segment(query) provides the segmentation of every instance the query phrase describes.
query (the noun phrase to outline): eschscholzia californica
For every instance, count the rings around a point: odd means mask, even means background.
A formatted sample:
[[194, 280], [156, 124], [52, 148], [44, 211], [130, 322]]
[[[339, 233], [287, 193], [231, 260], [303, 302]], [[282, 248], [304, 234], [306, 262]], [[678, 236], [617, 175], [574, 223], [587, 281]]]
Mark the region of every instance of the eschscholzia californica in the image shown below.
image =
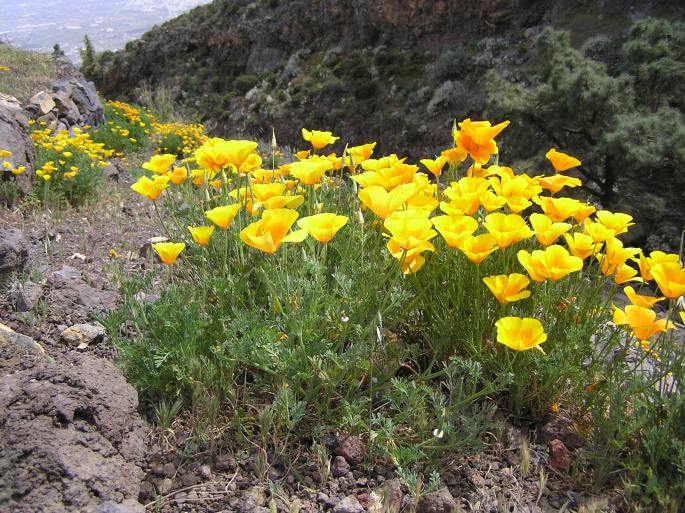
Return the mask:
[[305, 229], [314, 239], [326, 245], [348, 221], [349, 217], [332, 213], [322, 213], [302, 218], [297, 221], [299, 227]]
[[466, 119], [459, 123], [459, 130], [454, 130], [453, 135], [454, 141], [456, 146], [466, 151], [474, 161], [483, 164], [489, 161], [491, 155], [498, 153], [497, 143], [493, 140], [501, 131], [509, 125], [509, 121], [505, 121], [494, 126], [488, 121], [471, 121], [471, 119]]
[[478, 227], [478, 222], [473, 218], [469, 216], [435, 216], [431, 220], [435, 228], [441, 235], [449, 247], [454, 248], [460, 248], [464, 240], [475, 232]]
[[202, 226], [194, 227], [188, 226], [187, 228], [191, 234], [192, 237], [195, 242], [200, 245], [206, 245], [209, 241], [215, 229], [215, 226]]
[[565, 187], [575, 188], [581, 186], [582, 182], [580, 179], [564, 175], [557, 174], [552, 176], [542, 176], [538, 178], [537, 183], [544, 189], [550, 191], [550, 193], [555, 194]]
[[597, 254], [597, 258], [601, 265], [601, 270], [603, 274], [607, 276], [614, 275], [618, 269], [620, 267], [629, 259], [641, 253], [640, 248], [624, 248], [623, 244], [619, 239], [612, 237], [606, 240], [604, 254]]
[[581, 165], [581, 161], [576, 158], [566, 154], [558, 151], [554, 149], [550, 149], [545, 155], [547, 159], [551, 162], [556, 172], [560, 173], [579, 166]]
[[583, 227], [583, 232], [591, 237], [595, 243], [602, 243], [614, 237], [615, 233], [613, 229], [609, 228], [602, 224], [597, 222], [594, 222], [588, 219], [584, 222]]
[[173, 264], [177, 259], [179, 255], [186, 247], [185, 243], [160, 242], [162, 243], [153, 243], [152, 247], [159, 256], [163, 263], [167, 265]]
[[554, 222], [546, 215], [537, 213], [533, 213], [530, 217], [530, 221], [537, 239], [542, 245], [546, 247], [552, 244], [563, 234], [564, 234], [570, 230], [572, 226], [568, 223]]
[[145, 176], [140, 177], [140, 178], [130, 186], [132, 190], [146, 197], [152, 201], [156, 200], [164, 190], [168, 187], [169, 177], [162, 175], [156, 175], [151, 179]]
[[197, 164], [202, 167], [214, 171], [218, 171], [227, 166], [232, 164], [237, 170], [257, 147], [258, 143], [252, 141], [242, 140], [226, 140], [219, 138], [211, 138], [196, 150], [194, 155]]
[[543, 196], [539, 196], [535, 201], [541, 206], [543, 212], [555, 222], [564, 222], [570, 217], [574, 216], [581, 206], [581, 202], [575, 199], [562, 197], [560, 198], [555, 198]]
[[583, 260], [570, 254], [565, 248], [559, 245], [550, 245], [544, 250], [534, 250], [532, 253], [525, 250], [520, 250], [517, 254], [517, 258], [533, 280], [540, 283], [546, 279], [557, 281], [574, 272], [579, 271], [583, 265]]
[[442, 174], [442, 170], [447, 162], [447, 158], [443, 156], [440, 156], [435, 159], [421, 159], [420, 163], [424, 165], [429, 172], [438, 178]]
[[166, 174], [175, 185], [179, 185], [183, 184], [188, 177], [188, 173], [186, 167], [175, 167]]
[[403, 274], [411, 274], [417, 272], [425, 264], [425, 258], [421, 255], [425, 251], [435, 251], [434, 245], [428, 241], [436, 236], [437, 232], [433, 230], [431, 221], [425, 217], [421, 216], [402, 215], [387, 218], [384, 223], [384, 227], [388, 230], [390, 239], [387, 244], [387, 248], [394, 257], [401, 262]]
[[499, 319], [495, 325], [497, 329], [497, 341], [516, 351], [523, 351], [535, 348], [543, 352], [539, 345], [543, 343], [547, 340], [547, 336], [540, 321], [532, 318], [521, 318], [512, 316]]
[[671, 262], [679, 262], [679, 254], [670, 254], [656, 250], [650, 253], [649, 258], [642, 253], [640, 253], [638, 263], [642, 279], [645, 281], [650, 281], [654, 279], [650, 271], [651, 267], [660, 263]]
[[328, 145], [336, 142], [340, 137], [334, 137], [331, 131], [322, 131], [314, 130], [310, 131], [302, 127], [302, 136], [304, 140], [310, 142], [313, 148], [317, 150], [323, 148]]
[[492, 213], [485, 217], [484, 225], [487, 230], [494, 238], [496, 244], [502, 249], [508, 247], [517, 242], [531, 237], [533, 233], [529, 228], [525, 221], [520, 215], [514, 214]]
[[662, 301], [666, 297], [658, 297], [643, 295], [637, 293], [632, 286], [626, 286], [623, 290], [626, 295], [630, 301], [633, 305], [642, 307], [647, 308], [652, 308], [657, 302]]
[[641, 306], [631, 305], [627, 305], [623, 311], [614, 305], [613, 323], [617, 325], [625, 325], [629, 326], [633, 334], [638, 340], [643, 341], [648, 339], [658, 333], [663, 332], [676, 327], [670, 322], [665, 319], [657, 320], [656, 314], [653, 310]]
[[367, 207], [374, 212], [375, 215], [382, 219], [386, 219], [399, 209], [411, 198], [417, 194], [419, 187], [415, 184], [405, 184], [395, 188], [389, 192], [379, 185], [367, 187], [358, 192], [358, 196], [362, 203]]
[[577, 232], [572, 235], [565, 233], [563, 236], [571, 254], [584, 260], [585, 259], [594, 254], [599, 252], [602, 246], [602, 243], [595, 243], [593, 239], [589, 235]]
[[473, 263], [477, 265], [481, 263], [492, 253], [498, 249], [495, 243], [494, 237], [490, 234], [483, 234], [479, 235], [466, 237], [461, 243], [459, 250]]
[[636, 276], [638, 274], [638, 270], [625, 263], [624, 263], [617, 266], [615, 270], [613, 275], [615, 284], [620, 285], [630, 281], [635, 281], [640, 282], [644, 281], [641, 278]]
[[332, 169], [333, 165], [328, 159], [317, 159], [315, 160], [306, 160], [290, 163], [289, 168], [290, 175], [291, 175], [299, 180], [305, 185], [312, 186], [318, 183], [326, 171]]
[[169, 170], [171, 166], [176, 160], [176, 156], [171, 154], [164, 154], [160, 155], [156, 155], [152, 156], [148, 162], [143, 163], [142, 168], [148, 170], [152, 171], [157, 174], [162, 175], [166, 174]]
[[213, 223], [220, 228], [227, 231], [241, 207], [241, 204], [230, 204], [232, 205], [219, 206], [205, 212], [206, 217]]
[[633, 287], [628, 286], [623, 288], [623, 291], [630, 301], [630, 302], [636, 306], [641, 306], [644, 308], [651, 308], [660, 301], [662, 301], [667, 298], [660, 296], [662, 297], [646, 296], [643, 294], [638, 294]]
[[458, 164], [465, 160], [469, 153], [465, 149], [458, 147], [454, 147], [446, 149], [441, 152], [441, 156], [444, 156], [447, 160], [450, 166]]
[[530, 284], [530, 280], [524, 275], [519, 273], [513, 273], [509, 275], [504, 275], [488, 276], [482, 279], [498, 301], [505, 305], [509, 303], [530, 297], [532, 291], [524, 289]]
[[662, 294], [667, 298], [672, 300], [676, 299], [685, 293], [685, 268], [682, 267], [679, 262], [662, 262], [651, 266], [650, 271]]
[[347, 151], [351, 157], [355, 165], [359, 165], [371, 158], [375, 147], [377, 143], [373, 142], [362, 145], [357, 146], [348, 148]]
[[308, 235], [307, 231], [303, 229], [288, 233], [290, 229], [297, 219], [299, 214], [295, 211], [287, 209], [274, 209], [264, 211], [260, 220], [249, 225], [240, 232], [240, 239], [246, 244], [263, 252], [273, 254], [280, 248], [283, 243], [298, 243], [303, 241]]
[[636, 224], [632, 222], [633, 217], [624, 213], [614, 213], [607, 211], [598, 211], [595, 215], [596, 221], [612, 231], [614, 236], [617, 236], [628, 231], [629, 227]]

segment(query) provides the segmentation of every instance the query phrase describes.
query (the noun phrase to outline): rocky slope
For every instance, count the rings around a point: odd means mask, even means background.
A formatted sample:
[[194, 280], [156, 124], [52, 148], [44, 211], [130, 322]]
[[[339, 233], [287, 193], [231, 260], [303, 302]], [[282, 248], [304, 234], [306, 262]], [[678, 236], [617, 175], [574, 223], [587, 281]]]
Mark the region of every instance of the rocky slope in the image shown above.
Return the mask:
[[219, 134], [245, 133], [254, 137], [266, 137], [274, 126], [280, 143], [298, 144], [300, 126], [331, 129], [352, 142], [379, 141], [379, 149], [402, 148], [412, 156], [424, 155], [447, 144], [452, 119], [484, 115], [483, 73], [490, 68], [506, 69], [523, 65], [528, 37], [547, 24], [570, 30], [577, 45], [592, 35], [617, 36], [637, 19], [649, 15], [677, 16], [683, 9], [678, 2], [608, 2], [533, 0], [490, 0], [486, 2], [368, 0], [272, 1], [218, 0], [160, 26], [117, 53], [102, 55], [102, 68], [95, 78], [99, 89], [107, 96], [135, 99], [136, 89], [144, 83], [171, 88], [181, 102], [194, 108]]

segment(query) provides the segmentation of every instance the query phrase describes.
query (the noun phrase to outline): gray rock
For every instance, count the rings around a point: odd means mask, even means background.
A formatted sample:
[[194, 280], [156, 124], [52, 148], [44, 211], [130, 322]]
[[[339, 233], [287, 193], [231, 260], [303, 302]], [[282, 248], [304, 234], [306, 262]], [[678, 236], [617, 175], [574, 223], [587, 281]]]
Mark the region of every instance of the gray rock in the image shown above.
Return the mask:
[[112, 501], [108, 501], [101, 504], [94, 509], [91, 513], [133, 513], [130, 509], [121, 504], [118, 504]]
[[116, 292], [104, 290], [98, 290], [86, 283], [78, 269], [64, 265], [62, 269], [53, 273], [48, 277], [49, 299], [53, 315], [64, 317], [71, 315], [76, 309], [88, 314], [101, 311], [111, 310], [116, 305], [117, 297]]
[[0, 323], [0, 345], [8, 345], [32, 352], [32, 353], [41, 355], [45, 354], [45, 350], [40, 344], [30, 337], [16, 332], [4, 324]]
[[[15, 358], [0, 358], [0, 410], [4, 413], [0, 428], [0, 511], [49, 511], [53, 513], [65, 513], [73, 511], [92, 511], [104, 501], [128, 505], [127, 500], [133, 501], [138, 497], [140, 480], [145, 476], [140, 467], [145, 459], [146, 428], [137, 411], [138, 401], [136, 392], [124, 379], [119, 370], [107, 360], [73, 352], [63, 355], [58, 362], [41, 359], [17, 366]], [[28, 357], [24, 356], [22, 362], [29, 362]]]
[[401, 508], [404, 496], [402, 489], [401, 481], [398, 479], [391, 479], [386, 482], [382, 494], [384, 511], [391, 512], [399, 512]]
[[351, 465], [356, 465], [360, 464], [364, 461], [366, 454], [366, 446], [362, 440], [357, 436], [350, 436], [344, 435], [338, 438], [338, 446], [334, 451], [336, 455], [341, 456]]
[[331, 472], [334, 477], [338, 478], [346, 475], [350, 470], [350, 466], [343, 456], [336, 456], [333, 461], [331, 465]]
[[363, 513], [364, 509], [355, 496], [347, 496], [340, 501], [335, 505], [333, 509], [333, 513]]
[[0, 229], [0, 290], [9, 286], [14, 279], [24, 268], [28, 259], [28, 242], [23, 234], [20, 230], [12, 229]]
[[17, 291], [15, 297], [15, 307], [18, 312], [28, 312], [34, 309], [36, 303], [43, 295], [43, 289], [41, 285], [29, 281], [23, 284]]
[[0, 181], [15, 181], [24, 195], [30, 190], [34, 167], [35, 157], [35, 149], [29, 134], [28, 120], [23, 112], [19, 103], [15, 98], [0, 93], [0, 149], [12, 152], [11, 156], [0, 160], [10, 162], [14, 169], [25, 165], [26, 171], [18, 175], [6, 172], [0, 173]]
[[453, 497], [447, 488], [443, 488], [438, 491], [427, 494], [421, 497], [418, 502], [416, 513], [453, 513], [456, 511], [457, 505]]
[[62, 331], [61, 336], [62, 341], [74, 346], [78, 346], [82, 344], [88, 345], [92, 343], [101, 341], [104, 337], [106, 333], [104, 327], [99, 324], [77, 324], [72, 326], [71, 326]]
[[199, 468], [199, 472], [202, 478], [206, 480], [208, 480], [212, 478], [212, 473], [210, 467], [207, 465], [201, 465]]
[[538, 435], [539, 439], [542, 443], [548, 443], [556, 439], [562, 441], [565, 446], [570, 449], [577, 449], [585, 445], [583, 437], [577, 432], [576, 427], [571, 420], [560, 416], [556, 416], [542, 427], [539, 431]]
[[44, 91], [42, 91], [37, 93], [28, 101], [29, 107], [34, 107], [40, 115], [48, 114], [51, 110], [57, 106], [51, 95]]

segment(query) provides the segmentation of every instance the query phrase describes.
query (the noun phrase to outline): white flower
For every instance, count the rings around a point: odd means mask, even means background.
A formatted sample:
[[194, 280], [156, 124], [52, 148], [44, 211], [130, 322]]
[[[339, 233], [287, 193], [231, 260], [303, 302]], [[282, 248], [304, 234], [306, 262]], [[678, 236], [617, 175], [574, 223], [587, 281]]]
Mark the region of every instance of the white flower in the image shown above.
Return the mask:
[[437, 428], [433, 430], [433, 436], [439, 439], [440, 441], [444, 436], [444, 432], [441, 430]]

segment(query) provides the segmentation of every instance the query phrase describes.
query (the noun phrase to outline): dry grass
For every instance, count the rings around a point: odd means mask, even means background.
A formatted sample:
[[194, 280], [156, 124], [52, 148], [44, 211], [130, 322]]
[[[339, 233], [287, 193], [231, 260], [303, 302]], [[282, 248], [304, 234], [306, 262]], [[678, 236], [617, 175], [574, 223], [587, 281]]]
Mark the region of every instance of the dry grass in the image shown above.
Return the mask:
[[0, 42], [0, 67], [4, 66], [8, 67], [10, 71], [0, 71], [0, 92], [16, 97], [20, 102], [24, 103], [34, 94], [38, 91], [46, 88], [56, 80], [56, 68], [49, 55], [18, 49]]

